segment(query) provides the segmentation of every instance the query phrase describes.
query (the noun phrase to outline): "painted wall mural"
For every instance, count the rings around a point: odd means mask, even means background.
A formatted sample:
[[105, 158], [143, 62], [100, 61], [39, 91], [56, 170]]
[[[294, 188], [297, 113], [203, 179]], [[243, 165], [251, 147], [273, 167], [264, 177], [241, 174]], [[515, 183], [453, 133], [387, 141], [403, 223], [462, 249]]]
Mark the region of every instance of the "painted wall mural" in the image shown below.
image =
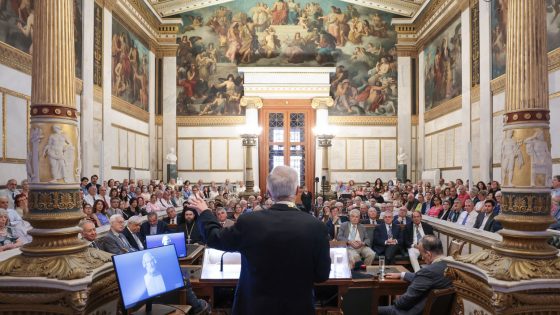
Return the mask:
[[[0, 41], [5, 43], [26, 53], [32, 54], [33, 49], [32, 44], [34, 21], [34, 0], [0, 0]], [[82, 73], [82, 0], [74, 0], [74, 21], [75, 43], [76, 71], [76, 76], [81, 79]]]
[[[507, 35], [506, 31], [507, 15], [507, 0], [497, 0], [492, 2], [492, 17], [491, 21], [492, 35], [492, 80], [504, 74], [506, 69], [506, 43]], [[560, 47], [560, 0], [546, 0], [547, 12], [546, 20], [547, 22], [547, 30], [548, 52], [552, 51]]]
[[371, 9], [355, 6], [338, 0], [317, 2], [306, 0], [247, 0], [210, 7], [182, 14], [183, 26], [177, 40], [179, 47], [177, 53], [177, 115], [244, 115], [238, 103], [243, 93], [243, 79], [237, 71], [237, 66], [337, 66], [337, 73], [333, 76], [331, 92], [336, 104], [331, 109], [331, 115], [397, 115], [397, 76], [396, 33], [391, 25], [392, 15]]
[[442, 103], [455, 97], [461, 94], [461, 85], [462, 81], [461, 76], [462, 72], [461, 65], [461, 27], [460, 18], [457, 18], [426, 47], [424, 51], [425, 73], [425, 110], [427, 111], [436, 107]]
[[144, 43], [133, 33], [126, 28], [117, 20], [113, 17], [112, 28], [112, 90], [112, 94], [131, 104], [135, 105], [147, 111], [148, 109], [149, 86], [148, 82], [149, 74], [149, 51]]

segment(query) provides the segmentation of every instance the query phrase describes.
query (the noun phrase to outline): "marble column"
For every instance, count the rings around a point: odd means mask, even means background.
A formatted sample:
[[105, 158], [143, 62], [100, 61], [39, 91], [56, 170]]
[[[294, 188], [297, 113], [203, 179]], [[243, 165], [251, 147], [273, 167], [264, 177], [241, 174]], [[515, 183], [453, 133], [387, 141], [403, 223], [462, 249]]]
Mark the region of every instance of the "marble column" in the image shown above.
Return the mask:
[[168, 177], [167, 172], [167, 164], [164, 157], [169, 153], [170, 149], [174, 148], [176, 153], [177, 137], [177, 131], [176, 90], [176, 44], [171, 47], [166, 47], [167, 49], [162, 52], [163, 65], [162, 74], [163, 78], [162, 91], [161, 90], [162, 96], [163, 140], [163, 180], [166, 181]]
[[81, 176], [85, 176], [89, 178], [93, 173], [93, 161], [94, 143], [93, 139], [94, 121], [94, 112], [93, 108], [94, 104], [93, 89], [94, 85], [93, 80], [94, 75], [93, 70], [93, 62], [94, 58], [93, 54], [94, 34], [94, 0], [83, 0], [83, 19], [82, 72], [83, 88], [81, 100], [80, 115], [80, 128], [81, 158]]
[[29, 197], [29, 212], [24, 218], [34, 227], [27, 233], [33, 237], [32, 241], [21, 248], [22, 255], [15, 256], [0, 263], [0, 274], [4, 275], [45, 277], [63, 279], [83, 278], [93, 270], [110, 261], [110, 254], [89, 248], [87, 243], [77, 237], [80, 230], [78, 223], [84, 216], [81, 210], [81, 199], [79, 191], [80, 171], [79, 153], [80, 149], [79, 127], [77, 117], [75, 90], [75, 66], [73, 12], [73, 0], [61, 0], [59, 1], [36, 1], [35, 6], [35, 31], [33, 40], [32, 87], [30, 118], [30, 136], [28, 147], [27, 171], [31, 189]]
[[331, 190], [329, 175], [330, 172], [329, 167], [329, 152], [334, 136], [329, 128], [328, 117], [328, 109], [334, 105], [334, 100], [330, 97], [317, 97], [313, 98], [311, 106], [316, 110], [316, 125], [314, 130], [317, 138], [317, 150], [321, 150], [321, 159], [317, 154], [316, 161], [316, 174], [320, 174], [320, 190], [314, 193], [318, 196], [322, 194], [327, 199], [335, 198], [336, 196]]
[[398, 83], [398, 114], [397, 123], [398, 149], [402, 148], [406, 156], [404, 163], [407, 167], [406, 178], [410, 179], [412, 166], [411, 164], [412, 148], [412, 89], [414, 88], [411, 83], [411, 72], [412, 62], [411, 57], [401, 53], [398, 58], [398, 66], [399, 70]]
[[[471, 135], [472, 131], [471, 125], [472, 121], [471, 106], [471, 80], [470, 75], [467, 76], [462, 76], [462, 95], [461, 99], [462, 103], [461, 113], [462, 133], [462, 138], [457, 140], [465, 144], [465, 151], [463, 152], [462, 171], [461, 179], [473, 181], [472, 168], [472, 139]], [[471, 68], [471, 54], [470, 33], [471, 29], [470, 24], [470, 11], [467, 6], [467, 9], [461, 12], [461, 33], [462, 37], [461, 56], [462, 69], [468, 69], [466, 71]]]
[[155, 123], [156, 105], [156, 74], [155, 61], [156, 63], [155, 55], [151, 50], [149, 53], [149, 105], [148, 103], [149, 111], [149, 138], [148, 136], [149, 150], [148, 152], [149, 156], [149, 161], [148, 168], [150, 171], [150, 175], [153, 179], [157, 178], [157, 127]]
[[99, 165], [100, 173], [99, 175], [101, 180], [107, 180], [111, 177], [112, 169], [112, 165], [119, 165], [118, 161], [119, 157], [115, 153], [115, 149], [118, 145], [118, 133], [115, 137], [114, 128], [112, 124], [112, 58], [107, 57], [112, 55], [112, 22], [113, 18], [111, 8], [104, 7], [103, 12], [103, 55], [102, 66], [103, 70], [102, 111], [103, 120], [102, 123], [102, 137], [103, 141], [100, 149], [102, 158]]
[[480, 82], [479, 86], [480, 90], [480, 166], [480, 180], [487, 182], [493, 179], [493, 124], [493, 110], [491, 86], [490, 86], [492, 66], [492, 53], [491, 49], [492, 45], [491, 12], [491, 3], [486, 1], [479, 1], [480, 39]]
[[430, 152], [426, 152], [425, 147], [425, 78], [425, 64], [424, 51], [420, 51], [418, 57], [418, 100], [419, 104], [418, 109], [418, 114], [417, 143], [417, 155], [416, 168], [419, 175], [419, 179], [423, 179], [422, 178], [423, 173], [426, 169], [431, 168], [431, 165], [426, 165], [426, 160], [425, 155], [432, 153]]
[[[243, 145], [245, 148], [245, 170], [244, 179], [246, 187], [245, 195], [257, 195], [254, 191], [254, 187], [259, 187], [259, 176], [258, 178], [259, 171], [258, 148], [258, 134], [260, 130], [258, 115], [258, 111], [263, 105], [263, 100], [259, 97], [244, 96], [240, 101], [240, 105], [246, 108], [245, 123], [245, 128], [254, 131], [241, 136], [243, 139]], [[256, 150], [252, 150], [254, 146]]]

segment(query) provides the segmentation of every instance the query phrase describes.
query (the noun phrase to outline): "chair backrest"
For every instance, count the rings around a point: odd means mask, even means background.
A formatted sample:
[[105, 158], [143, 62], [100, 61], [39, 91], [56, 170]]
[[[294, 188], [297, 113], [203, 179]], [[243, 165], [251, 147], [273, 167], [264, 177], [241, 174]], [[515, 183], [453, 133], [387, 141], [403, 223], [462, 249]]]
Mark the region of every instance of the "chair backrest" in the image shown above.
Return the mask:
[[448, 247], [447, 254], [449, 256], [456, 257], [454, 256], [461, 255], [463, 247], [464, 246], [466, 242], [462, 240], [454, 239], [452, 239]]
[[363, 224], [364, 227], [366, 231], [366, 233], [369, 239], [373, 242], [373, 235], [374, 231], [377, 226], [377, 224]]
[[455, 302], [455, 288], [451, 287], [444, 289], [435, 289], [431, 291], [427, 298], [426, 303], [424, 309], [423, 315], [431, 315], [448, 314], [452, 314], [452, 310]]

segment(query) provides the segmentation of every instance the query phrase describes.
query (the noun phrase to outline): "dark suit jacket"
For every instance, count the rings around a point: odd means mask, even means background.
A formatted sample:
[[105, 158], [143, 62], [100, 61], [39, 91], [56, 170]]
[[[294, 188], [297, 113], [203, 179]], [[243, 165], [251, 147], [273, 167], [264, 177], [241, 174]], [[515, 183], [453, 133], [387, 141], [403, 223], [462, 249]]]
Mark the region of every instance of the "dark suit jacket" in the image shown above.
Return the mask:
[[270, 209], [248, 213], [240, 217], [234, 226], [223, 229], [213, 214], [207, 210], [200, 214], [199, 225], [209, 246], [226, 251], [239, 251], [242, 257], [240, 278], [237, 286], [233, 309], [233, 315], [259, 315], [263, 314], [276, 315], [294, 314], [301, 315], [314, 314], [313, 293], [314, 284], [328, 280], [330, 269], [330, 256], [329, 241], [326, 228], [321, 222], [308, 214], [283, 204], [275, 204]]
[[[140, 237], [144, 245], [145, 247], [146, 245], [146, 235], [150, 235], [150, 225], [148, 221], [144, 221], [146, 222], [143, 222], [140, 228]], [[157, 224], [157, 229], [156, 234], [166, 234], [171, 232], [168, 227], [166, 223], [158, 219]]]
[[[400, 224], [402, 223], [397, 220], [399, 220], [399, 216], [397, 215], [395, 215], [393, 220], [393, 224]], [[406, 224], [407, 226], [412, 223], [412, 220], [410, 216], [406, 216]]]
[[[140, 250], [140, 249], [133, 236], [129, 229], [125, 227], [125, 228], [122, 233], [126, 238], [130, 245], [136, 249], [136, 250]], [[141, 236], [137, 234], [137, 236], [142, 242], [142, 238]]]
[[450, 207], [447, 211], [443, 210], [440, 213], [439, 218], [442, 220], [446, 221], [452, 211], [453, 211]]
[[461, 212], [457, 212], [453, 211], [454, 212], [450, 213], [448, 219], [452, 222], [457, 222], [457, 221], [459, 217]]
[[187, 226], [186, 222], [183, 223], [177, 227], [177, 232], [184, 232], [185, 237], [185, 241], [189, 242], [188, 241], [189, 236], [188, 232], [190, 232], [190, 237], [191, 241], [190, 244], [198, 243], [199, 244], [204, 244], [205, 242], [202, 235], [200, 228], [200, 227], [195, 221], [193, 226], [189, 226], [187, 232]]
[[[99, 247], [108, 252], [114, 254], [122, 254], [130, 252], [136, 250], [129, 243], [124, 246], [122, 242], [118, 237], [114, 235], [112, 231], [109, 231], [106, 235], [96, 241], [98, 245], [101, 244]], [[127, 246], [130, 245], [130, 247]]]
[[[386, 246], [385, 243], [388, 239], [387, 231], [385, 223], [383, 222], [376, 227], [373, 234], [373, 243], [372, 247], [375, 252], [379, 255], [384, 254]], [[396, 239], [398, 243], [397, 246], [401, 246], [403, 243], [403, 238], [399, 224], [392, 224], [392, 229], [393, 239]]]
[[371, 218], [370, 220], [369, 218], [365, 220], [361, 220], [360, 223], [363, 224], [376, 224], [378, 225], [383, 223], [383, 221], [378, 219], [373, 222], [371, 222]]
[[[330, 237], [330, 239], [332, 239], [336, 238], [335, 231], [335, 224], [333, 224], [332, 219], [330, 219], [324, 224], [326, 224], [327, 230]], [[340, 224], [341, 224], [348, 221], [348, 218], [345, 216], [339, 216], [339, 220]]]
[[424, 267], [414, 274], [410, 273], [405, 273], [405, 280], [410, 281], [411, 282], [405, 294], [400, 296], [395, 302], [394, 306], [395, 310], [395, 314], [422, 314], [428, 294], [434, 289], [441, 289], [451, 287], [452, 283], [450, 279], [444, 277], [444, 272], [447, 266], [445, 262], [439, 261]]
[[[176, 220], [177, 218], [177, 225], [179, 225], [184, 224], [185, 220], [184, 221], [184, 216], [182, 215], [177, 215]], [[163, 220], [165, 223], [170, 224], [170, 218], [168, 217], [164, 218]]]
[[[405, 244], [406, 248], [410, 248], [414, 243], [414, 236], [415, 238], [414, 231], [414, 227], [413, 229], [414, 224], [410, 224], [409, 226], [408, 224], [405, 230]], [[421, 225], [425, 235], [434, 235], [433, 230], [433, 229], [430, 224], [421, 221]]]
[[[493, 226], [498, 222], [494, 220], [494, 219], [496, 215], [494, 212], [492, 212], [485, 225], [482, 230], [489, 231], [495, 232], [493, 230]], [[476, 219], [475, 224], [473, 227], [479, 229], [484, 219], [485, 215], [484, 213], [479, 213], [479, 214]]]

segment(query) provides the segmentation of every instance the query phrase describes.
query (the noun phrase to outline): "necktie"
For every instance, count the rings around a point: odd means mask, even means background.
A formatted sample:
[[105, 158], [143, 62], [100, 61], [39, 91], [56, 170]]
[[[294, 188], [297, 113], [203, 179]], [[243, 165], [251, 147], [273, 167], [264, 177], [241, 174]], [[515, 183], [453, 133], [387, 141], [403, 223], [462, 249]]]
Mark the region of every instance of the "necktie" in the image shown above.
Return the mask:
[[392, 231], [392, 227], [391, 225], [387, 225], [388, 229], [387, 227], [387, 231], [388, 239], [392, 239], [393, 237]]
[[349, 239], [352, 240], [354, 240], [356, 236], [356, 231], [357, 233], [355, 225], [352, 225], [351, 227], [351, 231]]
[[468, 213], [464, 218], [461, 224], [461, 225], [465, 225], [468, 218]]
[[172, 218], [171, 220], [171, 224], [175, 224], [175, 218]]
[[96, 248], [98, 248], [96, 244], [94, 243], [96, 242], [91, 242], [89, 246], [89, 247], [94, 248], [98, 249]]
[[123, 234], [119, 233], [118, 236], [121, 241], [123, 244], [124, 248], [130, 251], [134, 251], [134, 250], [131, 246], [126, 239]]
[[417, 239], [416, 243], [417, 245], [422, 237], [421, 232], [420, 234], [419, 226], [416, 226], [416, 235]]

